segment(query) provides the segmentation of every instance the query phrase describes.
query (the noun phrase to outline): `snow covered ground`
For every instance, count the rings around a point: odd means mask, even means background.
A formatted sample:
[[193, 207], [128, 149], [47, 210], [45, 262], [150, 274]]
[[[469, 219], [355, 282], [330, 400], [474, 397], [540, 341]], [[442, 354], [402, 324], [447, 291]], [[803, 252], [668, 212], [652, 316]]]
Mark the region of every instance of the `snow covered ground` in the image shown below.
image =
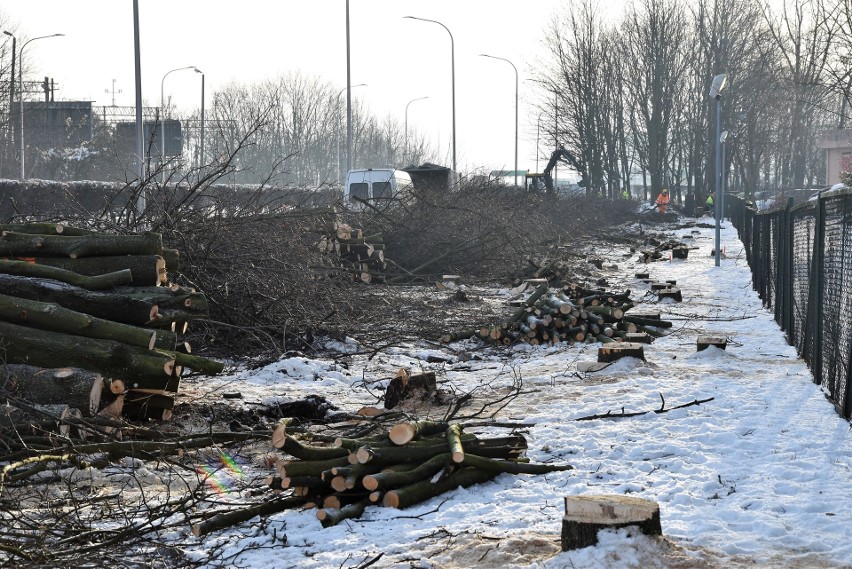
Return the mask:
[[[545, 348], [522, 346], [502, 351], [487, 351], [482, 359], [468, 359], [464, 342], [444, 351], [433, 343], [390, 349], [374, 356], [353, 355], [345, 360], [289, 358], [263, 368], [205, 381], [205, 387], [241, 391], [246, 399], [273, 401], [319, 393], [349, 412], [377, 401], [364, 387], [390, 378], [400, 366], [436, 370], [440, 379], [462, 391], [482, 386], [484, 396], [518, 384], [527, 392], [501, 412], [499, 419], [523, 422], [532, 461], [570, 463], [575, 470], [537, 476], [503, 474], [490, 483], [461, 489], [405, 510], [369, 506], [363, 517], [323, 530], [313, 511], [290, 511], [194, 540], [185, 552], [200, 561], [217, 552], [210, 564], [252, 568], [425, 567], [544, 567], [548, 568], [675, 567], [852, 567], [852, 440], [849, 423], [838, 416], [754, 292], [743, 248], [730, 224], [723, 225], [722, 238], [726, 259], [714, 267], [712, 228], [699, 229], [688, 259], [640, 265], [627, 253], [607, 277], [633, 290], [632, 297], [653, 303], [647, 285], [631, 277], [645, 267], [656, 280], [676, 279], [684, 302], [654, 303], [674, 325], [670, 334], [645, 347], [646, 361], [624, 359], [597, 373], [577, 373], [577, 363], [595, 361], [598, 345]], [[654, 500], [660, 504], [664, 539], [650, 538], [623, 530], [601, 533], [599, 546], [563, 553], [559, 545], [564, 495], [625, 494]], [[727, 350], [712, 348], [696, 353], [697, 335], [728, 336]], [[620, 410], [649, 412], [633, 418], [574, 421], [577, 417]], [[668, 408], [701, 399], [713, 400], [658, 415], [662, 395]], [[507, 434], [507, 429], [491, 428], [479, 431], [489, 435]], [[447, 362], [428, 363], [426, 358], [440, 354]], [[691, 229], [680, 229], [676, 235], [692, 235]]]

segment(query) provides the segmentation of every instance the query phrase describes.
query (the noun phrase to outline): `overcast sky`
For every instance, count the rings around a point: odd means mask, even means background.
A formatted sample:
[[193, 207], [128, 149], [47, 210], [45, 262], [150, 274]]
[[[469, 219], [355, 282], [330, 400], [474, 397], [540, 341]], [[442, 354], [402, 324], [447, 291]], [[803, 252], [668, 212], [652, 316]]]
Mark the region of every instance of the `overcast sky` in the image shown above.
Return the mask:
[[[513, 168], [515, 76], [509, 63], [478, 56], [483, 53], [511, 60], [518, 69], [520, 81], [519, 132], [519, 168], [536, 170], [536, 114], [532, 83], [526, 81], [544, 52], [542, 38], [552, 16], [570, 4], [556, 0], [354, 0], [350, 1], [351, 85], [368, 84], [352, 90], [378, 118], [391, 115], [404, 124], [406, 106], [412, 99], [429, 96], [408, 106], [409, 130], [423, 133], [442, 149], [442, 162], [451, 166], [452, 97], [450, 36], [440, 25], [402, 18], [409, 15], [440, 21], [452, 32], [455, 44], [456, 132], [460, 170]], [[193, 65], [204, 71], [208, 106], [216, 89], [230, 82], [250, 83], [296, 71], [317, 76], [343, 89], [346, 84], [345, 0], [170, 0], [140, 0], [142, 91], [145, 105], [158, 106], [161, 92], [183, 111], [200, 107], [201, 77], [189, 70], [164, 75], [172, 69]], [[23, 53], [30, 80], [51, 76], [59, 84], [58, 99], [95, 101], [96, 105], [112, 105], [114, 80], [116, 105], [134, 106], [133, 1], [127, 0], [0, 0], [0, 9], [18, 38], [18, 47], [31, 38], [62, 32], [66, 36], [33, 41]], [[552, 141], [541, 140], [542, 153], [552, 151]]]

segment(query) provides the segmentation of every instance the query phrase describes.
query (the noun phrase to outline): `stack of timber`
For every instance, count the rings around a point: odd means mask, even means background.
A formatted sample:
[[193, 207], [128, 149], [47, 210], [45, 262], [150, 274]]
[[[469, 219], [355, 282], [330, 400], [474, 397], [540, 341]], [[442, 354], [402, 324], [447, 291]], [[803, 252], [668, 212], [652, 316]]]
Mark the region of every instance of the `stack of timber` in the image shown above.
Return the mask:
[[673, 323], [657, 318], [634, 317], [627, 312], [635, 306], [629, 297], [630, 291], [618, 293], [586, 288], [577, 284], [568, 284], [552, 290], [548, 283], [543, 283], [517, 308], [508, 321], [498, 324], [485, 325], [478, 328], [449, 333], [439, 339], [445, 343], [471, 338], [478, 338], [484, 341], [506, 345], [523, 342], [535, 345], [553, 345], [561, 342], [574, 343], [605, 343], [626, 341], [649, 343], [656, 337], [663, 335], [661, 328], [670, 328]]
[[387, 267], [384, 254], [384, 246], [382, 234], [364, 235], [363, 229], [353, 228], [349, 225], [338, 220], [334, 221], [330, 233], [322, 236], [318, 244], [321, 251], [336, 255], [339, 259], [342, 266], [352, 275], [354, 279], [368, 284], [372, 282], [381, 282], [384, 278], [384, 272]]
[[[541, 474], [572, 469], [571, 465], [543, 464], [532, 463], [524, 456], [528, 441], [521, 435], [486, 438], [464, 432], [462, 425], [436, 421], [423, 421], [400, 423], [393, 426], [384, 434], [354, 438], [336, 438], [332, 444], [309, 444], [293, 437], [287, 430], [292, 420], [283, 418], [272, 432], [272, 445], [286, 454], [275, 463], [276, 474], [267, 478], [267, 484], [276, 492], [287, 492], [291, 498], [290, 507], [317, 508], [317, 517], [326, 528], [346, 519], [360, 517], [369, 505], [405, 508], [458, 488], [489, 481], [501, 473], [522, 474]], [[212, 520], [193, 526], [193, 534], [200, 535], [223, 526]]]
[[[168, 419], [185, 369], [211, 375], [223, 371], [222, 363], [191, 354], [191, 347], [182, 337], [192, 319], [208, 316], [208, 303], [202, 292], [168, 283], [167, 268], [177, 270], [178, 253], [164, 248], [160, 234], [152, 233], [122, 235], [99, 233], [60, 224], [0, 224], [0, 334], [6, 363], [23, 366], [6, 374], [15, 379], [6, 385], [8, 394], [35, 402], [55, 403], [57, 389], [66, 393], [69, 401], [88, 414], [102, 413], [136, 419]], [[82, 403], [80, 394], [88, 390], [89, 400]]]

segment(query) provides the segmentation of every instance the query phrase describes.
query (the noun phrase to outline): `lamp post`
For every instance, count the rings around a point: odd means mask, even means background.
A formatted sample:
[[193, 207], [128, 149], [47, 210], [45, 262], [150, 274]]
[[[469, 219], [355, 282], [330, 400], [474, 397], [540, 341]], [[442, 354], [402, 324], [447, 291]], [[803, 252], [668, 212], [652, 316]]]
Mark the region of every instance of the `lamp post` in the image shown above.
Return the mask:
[[518, 88], [519, 84], [518, 77], [518, 72], [516, 66], [509, 60], [505, 58], [486, 54], [480, 54], [480, 56], [504, 61], [510, 64], [514, 70], [515, 74], [515, 128], [514, 151], [514, 182], [516, 188], [518, 185]]
[[450, 37], [451, 43], [451, 65], [452, 83], [452, 124], [453, 168], [453, 172], [457, 172], [456, 147], [456, 119], [455, 96], [455, 76], [454, 53], [454, 39], [451, 32], [445, 25], [438, 21], [412, 16], [404, 16], [404, 18], [417, 20], [434, 23], [440, 25], [446, 30]]
[[716, 100], [716, 174], [715, 187], [717, 198], [714, 202], [715, 216], [715, 266], [720, 266], [720, 262], [721, 256], [720, 245], [721, 207], [720, 208], [721, 194], [721, 185], [722, 167], [721, 148], [722, 144], [721, 129], [721, 100], [722, 94], [727, 85], [727, 78], [725, 74], [719, 74], [713, 79], [709, 95], [711, 98]]
[[201, 96], [200, 119], [200, 139], [199, 144], [200, 148], [199, 155], [199, 178], [201, 174], [201, 169], [203, 169], [205, 164], [204, 160], [205, 126], [205, 74], [197, 68], [195, 68], [196, 73], [201, 73]]
[[[362, 83], [349, 87], [345, 87], [339, 91], [336, 97], [337, 119], [336, 123], [337, 140], [336, 144], [337, 150], [337, 171], [338, 181], [342, 181], [343, 177], [340, 168], [340, 98], [343, 92], [357, 87], [365, 87], [368, 85]], [[350, 154], [347, 154], [347, 173], [351, 166], [351, 161]], [[349, 107], [349, 100], [348, 105]]]
[[726, 130], [720, 134], [721, 158], [721, 169], [720, 173], [721, 187], [720, 201], [721, 217], [723, 220], [725, 216], [725, 202], [726, 180], [726, 149], [729, 132]]
[[421, 100], [428, 99], [430, 96], [425, 96], [413, 99], [412, 99], [406, 104], [405, 111], [405, 118], [404, 141], [405, 145], [404, 158], [404, 163], [408, 158], [408, 111], [409, 107], [413, 102]]
[[22, 80], [23, 58], [23, 53], [25, 48], [30, 42], [41, 39], [64, 36], [64, 34], [59, 33], [50, 35], [36, 37], [25, 42], [20, 49], [18, 57], [19, 61], [19, 72], [20, 106], [20, 132], [19, 136], [20, 142], [20, 177], [22, 180], [26, 179], [25, 170], [25, 148], [24, 125], [24, 107], [23, 98], [24, 92]]
[[165, 121], [164, 94], [164, 82], [167, 76], [172, 73], [178, 71], [192, 69], [197, 71], [196, 66], [187, 66], [179, 68], [173, 69], [167, 72], [163, 77], [161, 81], [161, 92], [160, 111], [161, 115], [160, 120], [160, 125], [161, 137], [160, 135], [161, 151], [160, 159], [161, 177], [162, 183], [165, 183], [165, 131], [164, 127]]

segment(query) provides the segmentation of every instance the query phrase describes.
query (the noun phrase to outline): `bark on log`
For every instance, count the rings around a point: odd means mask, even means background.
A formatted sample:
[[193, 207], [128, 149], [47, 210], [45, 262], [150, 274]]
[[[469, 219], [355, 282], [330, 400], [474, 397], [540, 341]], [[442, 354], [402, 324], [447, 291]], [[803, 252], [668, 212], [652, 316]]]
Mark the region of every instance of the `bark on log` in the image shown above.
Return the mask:
[[644, 535], [662, 535], [659, 506], [655, 502], [639, 498], [617, 495], [587, 495], [565, 497], [566, 514], [563, 518], [561, 541], [562, 551], [568, 551], [595, 545], [598, 541], [597, 535], [600, 529], [614, 529], [635, 525]]
[[35, 329], [0, 321], [0, 337], [4, 338], [6, 358], [9, 363], [20, 363], [49, 368], [68, 366], [95, 370], [109, 376], [124, 379], [130, 388], [164, 389], [170, 391], [177, 391], [180, 379], [174, 376], [174, 358], [160, 353], [110, 340], [88, 338]]
[[[414, 445], [378, 447], [372, 447], [361, 452], [364, 447], [358, 450], [357, 456], [361, 464], [368, 463], [379, 465], [391, 465], [399, 463], [418, 461], [423, 461], [435, 455], [451, 451], [446, 440], [435, 444], [427, 445]], [[520, 456], [527, 447], [526, 439], [521, 436], [510, 436], [485, 439], [474, 439], [461, 438], [466, 453], [495, 458], [511, 459]]]
[[339, 509], [334, 508], [326, 509], [326, 508], [318, 510], [316, 515], [324, 528], [331, 527], [346, 519], [358, 518], [362, 515], [366, 507], [370, 503], [370, 499], [363, 499]]
[[453, 424], [448, 427], [446, 432], [447, 436], [447, 440], [451, 456], [453, 462], [458, 464], [464, 462], [465, 454], [461, 439], [462, 431], [460, 424]]
[[69, 226], [59, 223], [42, 222], [44, 223], [12, 223], [0, 224], [0, 232], [7, 231], [30, 234], [54, 235], [75, 236], [90, 235], [95, 232], [90, 230]]
[[523, 306], [516, 310], [514, 314], [510, 317], [510, 322], [517, 322], [527, 314], [527, 308], [531, 306], [545, 294], [549, 289], [548, 283], [543, 283], [537, 287], [535, 291], [526, 299]]
[[497, 476], [497, 473], [471, 468], [466, 468], [453, 473], [446, 478], [434, 483], [428, 480], [419, 482], [400, 488], [389, 491], [385, 494], [383, 501], [384, 506], [402, 509], [424, 501], [460, 487], [467, 487], [475, 484], [487, 482]]
[[278, 473], [282, 478], [302, 476], [313, 476], [320, 477], [323, 471], [328, 470], [334, 467], [346, 466], [350, 464], [347, 457], [322, 460], [311, 460], [279, 461], [276, 465], [276, 469]]
[[305, 501], [300, 498], [287, 497], [289, 498], [270, 500], [244, 508], [214, 515], [205, 521], [194, 524], [191, 529], [192, 533], [195, 537], [200, 537], [217, 530], [227, 528], [247, 521], [257, 516], [263, 516], [302, 506]]
[[156, 255], [117, 255], [115, 256], [100, 256], [72, 259], [65, 257], [46, 257], [40, 256], [17, 259], [27, 262], [64, 269], [83, 275], [92, 276], [128, 269], [131, 271], [132, 277], [131, 286], [155, 286], [167, 282], [166, 267], [166, 262], [162, 256]]
[[450, 456], [449, 452], [444, 452], [436, 455], [430, 458], [412, 470], [402, 471], [389, 470], [367, 475], [363, 477], [362, 484], [366, 489], [372, 491], [389, 488], [408, 485], [431, 477], [443, 468], [450, 464]]
[[660, 328], [670, 328], [674, 325], [672, 322], [663, 320], [646, 318], [639, 316], [634, 316], [628, 313], [623, 316], [622, 320], [643, 326], [652, 326]]
[[134, 326], [100, 318], [65, 308], [50, 302], [41, 302], [0, 294], [0, 320], [29, 327], [100, 339], [111, 340], [147, 349], [158, 348], [174, 350], [177, 336], [173, 332], [149, 330]]
[[56, 281], [0, 274], [0, 290], [11, 296], [43, 302], [53, 302], [63, 307], [108, 320], [137, 325], [143, 325], [151, 320], [152, 314], [156, 316], [157, 310], [156, 304], [110, 292], [91, 291]]
[[95, 276], [87, 276], [60, 268], [36, 264], [20, 260], [10, 260], [0, 259], [0, 272], [8, 274], [31, 277], [35, 277], [55, 280], [90, 290], [100, 290], [129, 284], [133, 281], [130, 269], [125, 269]]
[[574, 466], [568, 465], [562, 465], [520, 462], [491, 459], [470, 454], [464, 456], [463, 465], [497, 473], [524, 474], [544, 474], [552, 472], [572, 470]]
[[[104, 386], [104, 378], [96, 372], [78, 368], [45, 368], [20, 364], [6, 364], [3, 368], [1, 386], [11, 395], [40, 405], [63, 404], [86, 411], [91, 415], [97, 412]], [[96, 385], [101, 388], [94, 393]], [[90, 400], [96, 395], [97, 401]]]
[[94, 234], [78, 236], [31, 234], [8, 231], [3, 231], [0, 235], [0, 256], [54, 255], [75, 258], [103, 255], [153, 255], [161, 254], [163, 250], [161, 234], [151, 233], [128, 235]]
[[224, 369], [224, 364], [218, 361], [180, 351], [174, 351], [173, 355], [177, 364], [185, 369], [189, 369], [207, 375], [215, 375], [221, 373]]
[[449, 426], [445, 421], [432, 421], [424, 420], [422, 421], [400, 423], [394, 426], [389, 430], [388, 437], [396, 445], [404, 445], [423, 436], [445, 432]]

